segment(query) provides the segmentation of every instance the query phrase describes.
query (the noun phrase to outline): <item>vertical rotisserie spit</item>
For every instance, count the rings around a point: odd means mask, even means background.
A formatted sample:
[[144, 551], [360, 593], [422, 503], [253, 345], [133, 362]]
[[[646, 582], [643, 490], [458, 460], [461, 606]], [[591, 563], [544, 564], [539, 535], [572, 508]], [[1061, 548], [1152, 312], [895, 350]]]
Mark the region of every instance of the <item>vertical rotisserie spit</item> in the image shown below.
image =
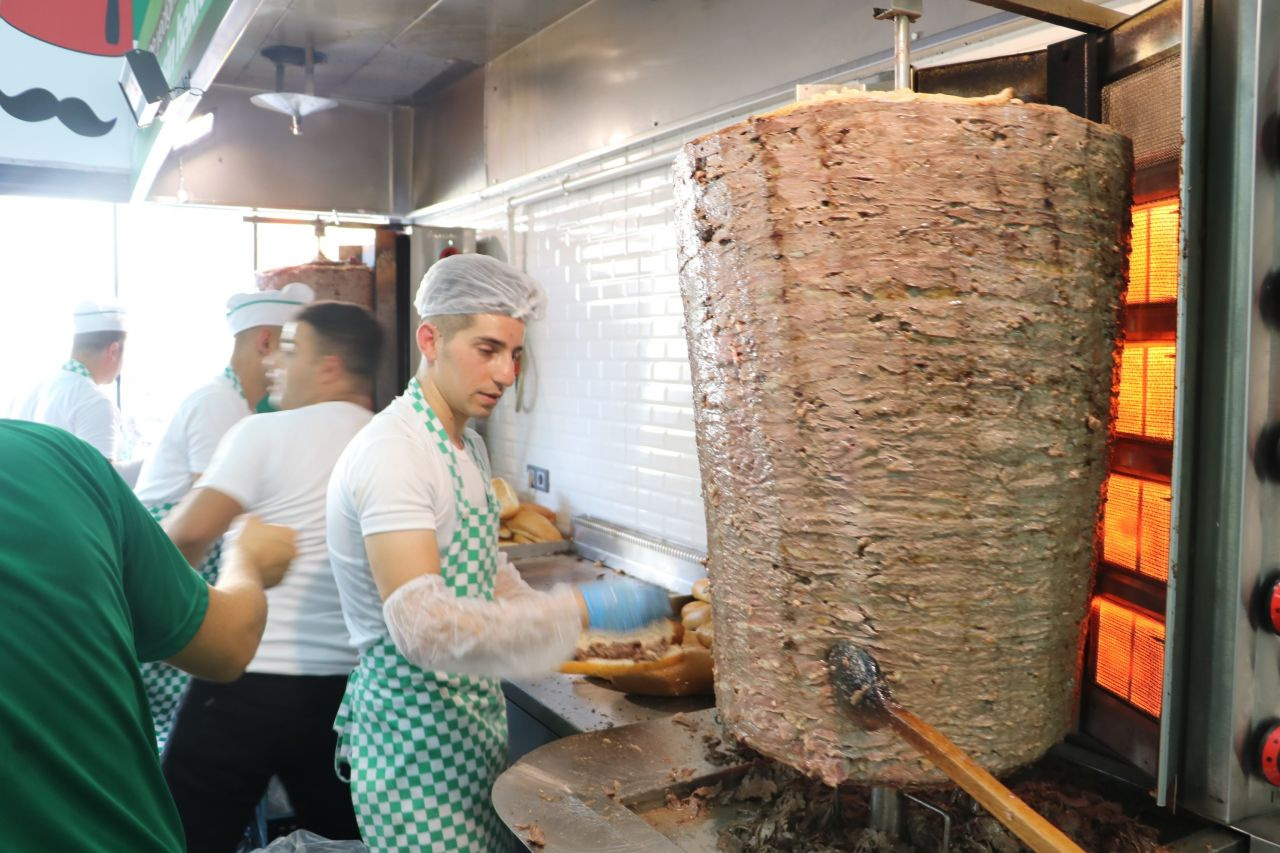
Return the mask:
[[759, 751], [833, 783], [848, 779], [892, 785], [943, 781], [940, 773], [887, 730], [867, 732], [841, 716], [830, 696], [824, 659], [834, 642], [851, 639], [879, 659], [899, 700], [935, 724], [991, 773], [1033, 761], [1065, 733], [1072, 713], [1109, 436], [1118, 324], [1127, 264], [1131, 158], [1126, 137], [1064, 111], [1010, 100], [881, 93], [821, 98], [749, 120], [689, 143], [675, 165], [681, 264], [714, 597], [718, 704], [729, 729]]

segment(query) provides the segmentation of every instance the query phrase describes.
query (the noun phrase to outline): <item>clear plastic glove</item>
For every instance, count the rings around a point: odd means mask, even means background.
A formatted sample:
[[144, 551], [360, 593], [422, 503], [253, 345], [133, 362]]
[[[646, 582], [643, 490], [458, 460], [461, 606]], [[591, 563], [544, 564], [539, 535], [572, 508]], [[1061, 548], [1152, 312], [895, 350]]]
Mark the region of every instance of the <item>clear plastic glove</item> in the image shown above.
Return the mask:
[[[384, 619], [397, 650], [415, 665], [430, 671], [501, 678], [524, 677], [551, 672], [571, 657], [581, 630], [581, 614], [577, 596], [571, 586], [559, 585], [546, 594], [526, 588], [492, 601], [456, 596], [438, 574], [424, 574], [402, 585], [389, 596], [383, 606]], [[499, 573], [499, 584], [524, 585], [512, 567], [505, 566], [514, 578]]]
[[670, 617], [672, 610], [667, 591], [651, 585], [628, 580], [600, 580], [580, 585], [579, 590], [587, 609], [590, 628], [611, 631], [627, 631], [637, 629], [660, 619]]
[[527, 595], [536, 595], [540, 594], [525, 582], [519, 572], [508, 560], [505, 554], [500, 553], [497, 557], [497, 570], [495, 578], [494, 597], [499, 600], [512, 599]]
[[294, 530], [284, 526], [266, 523], [253, 516], [248, 516], [233, 547], [240, 551], [245, 561], [260, 573], [264, 589], [269, 589], [279, 584], [296, 553], [296, 536]]

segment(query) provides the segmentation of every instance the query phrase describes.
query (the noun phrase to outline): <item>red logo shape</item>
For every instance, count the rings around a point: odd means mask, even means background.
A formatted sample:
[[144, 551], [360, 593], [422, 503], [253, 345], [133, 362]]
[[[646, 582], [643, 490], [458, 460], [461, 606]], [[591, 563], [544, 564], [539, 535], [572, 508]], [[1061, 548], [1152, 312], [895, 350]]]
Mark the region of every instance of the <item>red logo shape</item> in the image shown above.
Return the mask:
[[133, 47], [132, 0], [0, 0], [0, 17], [17, 29], [34, 38], [64, 48], [83, 53], [104, 56], [121, 56]]

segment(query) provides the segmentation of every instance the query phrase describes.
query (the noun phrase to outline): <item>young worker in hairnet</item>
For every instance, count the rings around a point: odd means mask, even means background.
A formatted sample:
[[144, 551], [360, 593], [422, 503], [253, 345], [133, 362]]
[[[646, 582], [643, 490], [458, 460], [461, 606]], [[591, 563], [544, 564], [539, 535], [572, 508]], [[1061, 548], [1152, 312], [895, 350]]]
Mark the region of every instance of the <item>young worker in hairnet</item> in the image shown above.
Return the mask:
[[583, 626], [626, 631], [670, 614], [665, 591], [626, 581], [601, 581], [574, 588], [563, 584], [546, 593], [531, 590], [497, 550], [498, 513], [483, 446], [467, 420], [490, 415], [515, 378], [528, 321], [538, 314], [546, 297], [535, 280], [504, 263], [482, 255], [456, 255], [437, 262], [423, 279], [415, 303], [423, 321], [416, 334], [423, 362], [407, 389], [352, 440], [333, 471], [327, 502], [328, 543], [348, 628], [361, 654], [336, 721], [341, 753], [349, 761], [352, 797], [362, 836], [372, 850], [499, 850], [507, 837], [490, 803], [490, 789], [504, 762], [507, 745], [506, 712], [499, 679], [547, 672], [569, 657]]

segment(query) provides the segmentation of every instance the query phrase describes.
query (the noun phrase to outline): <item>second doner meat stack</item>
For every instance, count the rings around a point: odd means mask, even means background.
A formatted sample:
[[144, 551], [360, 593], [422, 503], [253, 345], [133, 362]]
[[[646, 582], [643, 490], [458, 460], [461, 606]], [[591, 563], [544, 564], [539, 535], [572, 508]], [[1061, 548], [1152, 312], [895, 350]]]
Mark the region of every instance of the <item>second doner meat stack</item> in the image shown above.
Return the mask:
[[1118, 327], [1127, 263], [1131, 158], [1124, 136], [1063, 111], [998, 97], [972, 100], [906, 94], [828, 98], [755, 118], [688, 144], [675, 166], [681, 262], [714, 595], [717, 701], [727, 726], [757, 750], [833, 782], [850, 779], [889, 785], [940, 781], [944, 778], [887, 729], [867, 733], [834, 707], [823, 660], [833, 642], [851, 638], [878, 659], [899, 702], [943, 731], [995, 773], [1033, 761], [1066, 733], [1073, 705], [1107, 452]]

